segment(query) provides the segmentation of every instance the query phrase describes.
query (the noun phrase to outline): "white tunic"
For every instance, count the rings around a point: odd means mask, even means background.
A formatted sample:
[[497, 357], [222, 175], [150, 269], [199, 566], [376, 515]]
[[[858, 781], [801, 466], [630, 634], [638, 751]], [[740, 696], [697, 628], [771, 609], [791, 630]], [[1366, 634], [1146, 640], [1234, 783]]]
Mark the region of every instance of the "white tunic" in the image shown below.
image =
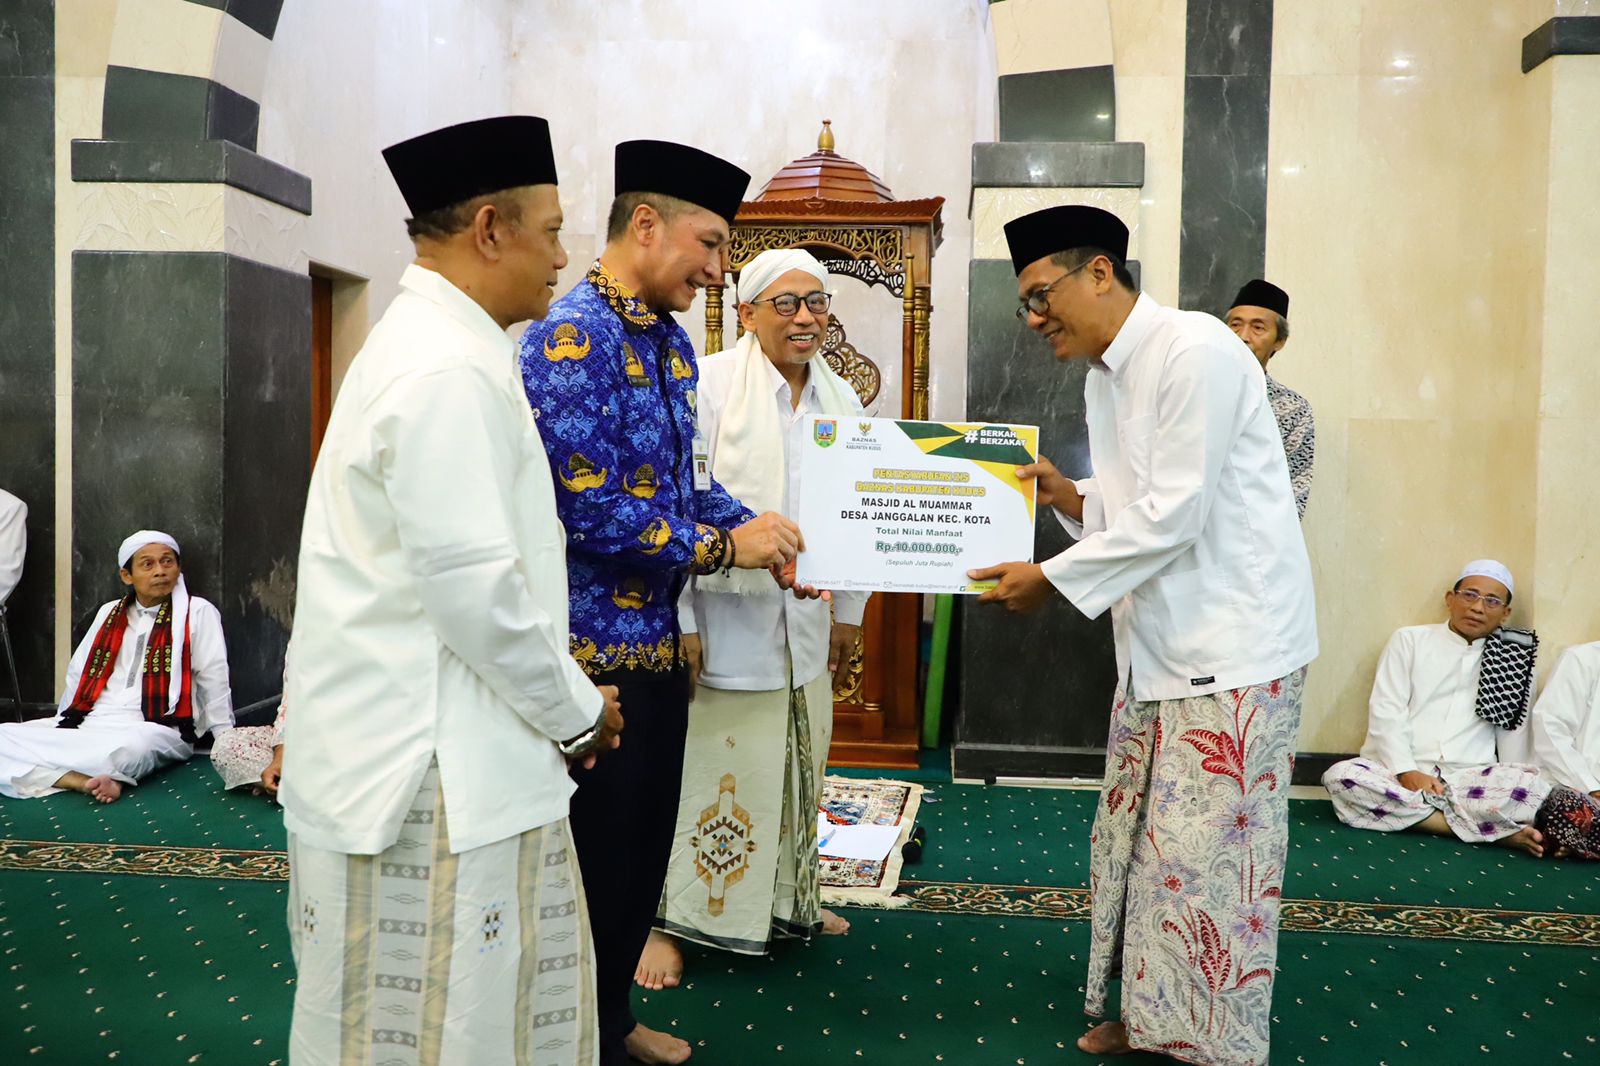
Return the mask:
[[[691, 582], [679, 598], [679, 621], [683, 633], [700, 633], [703, 646], [703, 667], [699, 683], [716, 689], [762, 691], [802, 687], [826, 671], [831, 623], [828, 603], [818, 600], [798, 600], [789, 593], [755, 596], [697, 590]], [[809, 375], [796, 408], [788, 382], [768, 360], [766, 365], [783, 432], [783, 453], [786, 476], [781, 513], [792, 517], [797, 510], [800, 480], [799, 463], [792, 461], [794, 435], [804, 415], [820, 413], [847, 415], [860, 413], [859, 405], [854, 411], [823, 412]], [[736, 354], [730, 351], [699, 360], [700, 380], [697, 403], [699, 435], [708, 442], [708, 456], [714, 463], [718, 421], [736, 375], [742, 371]], [[870, 593], [835, 592], [834, 617], [838, 622], [860, 626]]]
[[[92, 777], [106, 774], [131, 785], [162, 764], [189, 759], [194, 750], [174, 728], [147, 721], [142, 712], [143, 655], [160, 606], [132, 605], [114, 666], [99, 700], [77, 729], [57, 729], [57, 724], [74, 697], [96, 636], [116, 600], [103, 604], [70, 660], [56, 717], [0, 726], [0, 794], [22, 799], [60, 792], [53, 783], [70, 770]], [[209, 601], [191, 596], [188, 615], [191, 662], [191, 701], [195, 732], [220, 734], [233, 726], [230, 682], [220, 612]]]
[[1540, 768], [1561, 784], [1586, 792], [1600, 791], [1600, 642], [1573, 646], [1561, 657], [1549, 682], [1531, 712], [1530, 724], [1535, 758]]
[[1442, 623], [1401, 628], [1391, 637], [1380, 656], [1369, 705], [1369, 728], [1360, 756], [1376, 762], [1396, 775], [1412, 770], [1455, 769], [1482, 766], [1497, 762], [1497, 728], [1474, 713], [1484, 639], [1469, 642]]
[[515, 344], [476, 302], [432, 270], [412, 264], [401, 277], [401, 290], [355, 358], [338, 394], [311, 483], [300, 549], [294, 651], [287, 665], [284, 784], [280, 793], [287, 828], [309, 847], [353, 854], [377, 854], [393, 843], [430, 762], [437, 759], [453, 852], [474, 849], [566, 818], [573, 786], [555, 743], [583, 733], [597, 721], [604, 701], [568, 653], [568, 594], [564, 530], [556, 515], [549, 464], [517, 373]]
[[1085, 378], [1085, 402], [1093, 477], [1076, 482], [1085, 499], [1081, 524], [1056, 514], [1079, 543], [1041, 564], [1045, 575], [1082, 613], [1092, 618], [1111, 608], [1120, 679], [1131, 678], [1135, 700], [1158, 701], [1205, 695], [1285, 677], [1316, 658], [1317, 642], [1312, 577], [1281, 439], [1258, 363], [1240, 340], [1214, 316], [1162, 307], [1142, 293], [1116, 337]]
[[23, 568], [26, 544], [26, 519], [28, 510], [25, 504], [15, 495], [0, 489], [0, 605], [4, 605], [20, 581]]

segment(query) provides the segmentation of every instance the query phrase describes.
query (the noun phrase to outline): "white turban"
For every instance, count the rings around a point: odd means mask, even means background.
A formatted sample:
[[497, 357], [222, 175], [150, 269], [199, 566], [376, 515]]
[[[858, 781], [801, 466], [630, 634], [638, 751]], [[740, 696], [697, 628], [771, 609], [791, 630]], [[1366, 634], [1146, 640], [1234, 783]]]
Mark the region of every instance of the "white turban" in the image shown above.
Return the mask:
[[1512, 596], [1515, 591], [1512, 575], [1508, 568], [1498, 561], [1490, 559], [1480, 559], [1466, 564], [1457, 580], [1457, 584], [1470, 576], [1482, 576], [1500, 582]]
[[118, 550], [119, 568], [127, 569], [130, 562], [139, 549], [149, 544], [161, 544], [171, 548], [174, 553], [181, 556], [181, 551], [175, 539], [163, 532], [149, 529], [136, 532], [124, 540]]
[[826, 290], [829, 280], [828, 272], [821, 262], [808, 252], [797, 249], [783, 249], [762, 252], [743, 268], [739, 275], [734, 298], [734, 304], [752, 302], [779, 278], [790, 271], [801, 270], [813, 276]]

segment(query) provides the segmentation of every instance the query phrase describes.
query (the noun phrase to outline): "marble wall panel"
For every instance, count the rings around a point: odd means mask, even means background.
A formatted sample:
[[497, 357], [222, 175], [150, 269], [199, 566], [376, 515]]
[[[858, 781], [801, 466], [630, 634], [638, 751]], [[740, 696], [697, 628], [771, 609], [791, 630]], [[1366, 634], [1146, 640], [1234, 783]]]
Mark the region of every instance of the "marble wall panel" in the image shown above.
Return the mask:
[[999, 79], [999, 119], [1001, 140], [1006, 141], [1041, 142], [1078, 141], [1109, 141], [1115, 138], [1115, 98], [1113, 68], [1109, 65], [1002, 75]]
[[[54, 6], [44, 0], [21, 0], [0, 11], [0, 130], [4, 130], [4, 149], [0, 151], [0, 294], [0, 421], [0, 487], [21, 499], [29, 508], [23, 574], [6, 607], [24, 701], [45, 703], [53, 697], [55, 469], [52, 461], [55, 431], [55, 312], [52, 280], [55, 205], [54, 126]], [[11, 699], [10, 679], [0, 664], [0, 702]]]
[[1106, 0], [1003, 0], [990, 6], [998, 68], [1000, 75], [1083, 67], [1108, 66], [1112, 60], [1111, 26], [1113, 5]]
[[[1096, 775], [1103, 766], [1106, 716], [1116, 681], [1109, 614], [1091, 622], [1059, 596], [1034, 615], [1015, 616], [963, 596], [960, 601], [960, 715], [955, 726], [954, 758], [958, 776]], [[1019, 325], [1014, 316], [1016, 286], [1010, 260], [973, 260], [970, 279], [968, 417], [1040, 425], [1041, 451], [1069, 475], [1084, 475], [1089, 467], [1082, 393], [1086, 362], [1057, 363], [1042, 339]], [[1039, 515], [1034, 558], [1049, 558], [1072, 543], [1059, 523], [1046, 511]], [[1029, 656], [1029, 669], [1015, 669], [1023, 655]], [[1050, 654], [1035, 657], [1031, 651], [1043, 648]]]
[[284, 0], [186, 0], [188, 2], [224, 11], [234, 19], [266, 38], [273, 39]]
[[184, 546], [184, 566], [192, 591], [223, 605], [215, 585], [221, 580], [221, 476], [225, 261], [221, 254], [192, 253], [80, 252], [73, 255], [72, 496], [72, 634], [80, 635], [95, 608], [115, 593], [115, 548], [129, 532], [142, 528], [165, 529]]
[[49, 0], [11, 0], [0, 13], [0, 78], [53, 75], [55, 60], [54, 38], [55, 20], [53, 5]]
[[1216, 313], [1225, 311], [1241, 280], [1261, 275], [1265, 254], [1269, 76], [1257, 74], [1187, 77], [1185, 81], [1179, 288], [1180, 307]]
[[242, 706], [280, 692], [284, 652], [291, 626], [300, 530], [310, 473], [311, 285], [308, 275], [283, 271], [232, 256], [227, 258], [226, 385], [221, 401], [226, 429], [222, 457], [223, 506], [221, 516], [223, 556], [220, 588], [227, 593], [223, 606], [235, 703]]
[[975, 259], [1009, 259], [1009, 253], [1003, 229], [1005, 223], [1030, 212], [1054, 206], [1080, 204], [1098, 207], [1114, 214], [1130, 228], [1129, 259], [1142, 258], [1140, 234], [1140, 190], [1133, 188], [981, 188], [973, 190], [973, 255]]

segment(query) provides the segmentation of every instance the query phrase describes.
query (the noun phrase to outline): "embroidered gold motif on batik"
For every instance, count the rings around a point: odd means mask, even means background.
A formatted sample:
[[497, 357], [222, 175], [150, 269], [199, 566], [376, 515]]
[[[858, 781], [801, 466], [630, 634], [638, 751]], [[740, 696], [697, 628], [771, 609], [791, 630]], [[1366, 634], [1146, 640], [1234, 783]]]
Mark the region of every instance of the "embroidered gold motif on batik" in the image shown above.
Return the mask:
[[723, 914], [727, 892], [743, 878], [748, 869], [748, 857], [758, 846], [752, 837], [752, 821], [747, 811], [735, 801], [736, 783], [734, 775], [726, 774], [720, 779], [717, 803], [701, 810], [690, 846], [694, 850], [696, 875], [708, 886], [707, 912], [714, 916]]
[[696, 528], [697, 539], [694, 550], [694, 570], [700, 574], [710, 574], [719, 568], [726, 553], [726, 534], [718, 528], [697, 523]]
[[631, 477], [625, 474], [622, 482], [624, 491], [637, 498], [644, 499], [653, 499], [659, 487], [654, 468], [652, 464], [642, 464]]
[[543, 345], [544, 357], [551, 362], [560, 362], [564, 360], [580, 361], [590, 353], [591, 343], [588, 333], [581, 331], [571, 323], [562, 323], [556, 327], [551, 336]]
[[646, 528], [638, 537], [639, 542], [643, 545], [642, 552], [646, 555], [655, 555], [662, 551], [671, 538], [671, 526], [664, 518], [656, 517], [650, 521]]
[[693, 376], [694, 372], [693, 368], [676, 349], [672, 348], [668, 351], [670, 372], [675, 379], [687, 379]]
[[622, 586], [614, 589], [611, 597], [614, 604], [621, 609], [632, 610], [639, 610], [653, 601], [653, 596], [648, 590], [642, 578], [631, 577], [624, 580]]
[[560, 479], [564, 487], [574, 493], [582, 493], [602, 486], [608, 481], [609, 471], [605, 468], [596, 468], [593, 462], [581, 453], [574, 453], [568, 459], [565, 470], [559, 472]]
[[590, 637], [572, 636], [570, 640], [570, 653], [587, 675], [594, 676], [617, 670], [629, 670], [663, 673], [670, 672], [686, 659], [674, 636], [667, 636], [654, 643], [607, 644], [603, 649]]
[[643, 362], [630, 342], [623, 341], [622, 346], [625, 374], [629, 384], [634, 387], [648, 387], [652, 384], [650, 378], [646, 375]]
[[597, 289], [613, 312], [628, 325], [638, 330], [648, 329], [660, 320], [631, 290], [607, 270], [605, 266], [597, 260], [586, 274], [585, 280]]

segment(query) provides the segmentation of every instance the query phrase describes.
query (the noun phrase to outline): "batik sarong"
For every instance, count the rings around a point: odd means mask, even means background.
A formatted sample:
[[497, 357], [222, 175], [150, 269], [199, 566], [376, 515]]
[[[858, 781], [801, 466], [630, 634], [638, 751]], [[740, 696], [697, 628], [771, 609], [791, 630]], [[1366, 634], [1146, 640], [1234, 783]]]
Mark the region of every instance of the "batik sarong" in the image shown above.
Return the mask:
[[1358, 757], [1335, 763], [1322, 778], [1339, 819], [1351, 827], [1389, 832], [1406, 829], [1426, 819], [1436, 810], [1442, 813], [1453, 834], [1467, 843], [1491, 842], [1506, 837], [1533, 823], [1536, 813], [1553, 785], [1532, 766], [1504, 763], [1458, 768], [1432, 766], [1421, 769], [1444, 782], [1444, 796], [1405, 788], [1389, 769], [1372, 760]]
[[459, 854], [450, 854], [446, 814], [436, 764], [428, 769], [396, 842], [379, 855], [352, 855], [310, 848], [289, 834], [290, 883], [288, 921], [298, 974], [290, 1039], [291, 1061], [297, 1066], [355, 1063], [413, 1066], [466, 1063], [502, 1063], [520, 1066], [595, 1066], [598, 1053], [592, 948], [582, 886], [565, 820]]
[[1592, 796], [1558, 784], [1539, 808], [1534, 824], [1543, 836], [1546, 854], [1577, 859], [1600, 860], [1600, 804]]
[[1108, 981], [1121, 972], [1121, 1014], [1132, 1046], [1194, 1063], [1243, 1065], [1266, 1063], [1282, 881], [1288, 842], [1288, 795], [1305, 669], [1270, 683], [1198, 697], [1152, 702], [1130, 701], [1120, 690], [1114, 702], [1106, 773], [1091, 839], [1092, 935], [1085, 1007], [1091, 1017], [1105, 1015]]
[[744, 954], [764, 954], [774, 935], [809, 937], [820, 930], [820, 888], [816, 828], [823, 772], [832, 731], [831, 676], [826, 673], [794, 690], [736, 691], [699, 687], [690, 709], [689, 732], [675, 841], [657, 926], [683, 939]]

